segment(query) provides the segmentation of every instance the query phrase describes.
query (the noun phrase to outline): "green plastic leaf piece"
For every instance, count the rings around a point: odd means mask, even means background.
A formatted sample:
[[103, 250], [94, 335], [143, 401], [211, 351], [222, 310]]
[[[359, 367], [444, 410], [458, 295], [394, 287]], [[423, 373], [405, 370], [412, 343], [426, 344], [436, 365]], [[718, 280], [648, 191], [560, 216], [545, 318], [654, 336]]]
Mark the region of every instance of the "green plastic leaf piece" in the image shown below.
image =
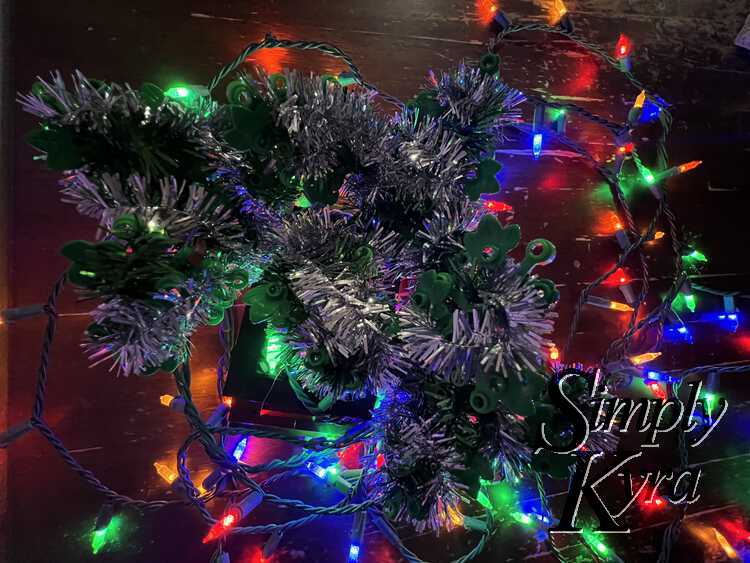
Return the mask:
[[482, 193], [494, 193], [498, 191], [499, 185], [496, 178], [496, 174], [501, 170], [502, 165], [493, 159], [485, 159], [480, 162], [477, 168], [475, 178], [469, 180], [464, 183], [464, 189], [468, 197], [473, 201], [477, 200]]
[[520, 226], [512, 224], [504, 228], [496, 216], [488, 214], [482, 217], [476, 230], [471, 232], [467, 232], [464, 236], [464, 244], [468, 257], [474, 264], [491, 268], [497, 268], [505, 263], [507, 253], [517, 246], [521, 236]]
[[229, 106], [229, 115], [232, 127], [225, 133], [225, 140], [237, 150], [245, 152], [249, 151], [262, 156], [267, 154], [271, 147], [268, 131], [273, 125], [271, 114], [265, 104], [258, 103], [252, 109], [238, 105]]
[[81, 240], [75, 240], [65, 244], [61, 249], [61, 254], [72, 262], [77, 263], [88, 263], [98, 261], [98, 253], [96, 245], [87, 241]]
[[211, 293], [211, 298], [224, 308], [230, 307], [235, 302], [236, 294], [234, 290], [222, 284], [218, 284], [213, 289]]
[[372, 263], [374, 255], [373, 249], [367, 245], [363, 245], [356, 248], [352, 254], [352, 266], [353, 270], [362, 272], [367, 270], [367, 269]]
[[222, 275], [225, 265], [223, 260], [216, 256], [208, 256], [201, 262], [201, 267], [216, 277]]
[[486, 53], [480, 60], [479, 65], [480, 71], [484, 74], [495, 74], [499, 72], [500, 62], [500, 57], [493, 53]]
[[287, 91], [287, 79], [285, 75], [281, 73], [274, 73], [269, 76], [269, 81], [276, 94], [283, 99], [287, 98], [286, 97]]
[[247, 82], [240, 80], [236, 80], [229, 83], [226, 90], [226, 95], [228, 100], [231, 105], [250, 106], [254, 106], [257, 100], [258, 94], [257, 90], [251, 87]]
[[556, 248], [548, 239], [535, 239], [528, 243], [524, 259], [520, 262], [518, 271], [520, 275], [528, 275], [536, 266], [547, 265], [554, 261], [556, 254]]

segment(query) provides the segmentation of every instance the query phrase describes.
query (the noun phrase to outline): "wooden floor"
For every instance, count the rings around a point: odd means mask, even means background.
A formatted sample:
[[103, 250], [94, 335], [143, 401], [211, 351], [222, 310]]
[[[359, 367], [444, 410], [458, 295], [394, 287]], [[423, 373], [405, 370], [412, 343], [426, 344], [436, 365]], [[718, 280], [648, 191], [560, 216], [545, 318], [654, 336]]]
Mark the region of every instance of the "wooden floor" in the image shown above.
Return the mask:
[[[136, 0], [128, 2], [26, 0], [12, 3], [12, 91], [27, 91], [37, 75], [81, 69], [89, 76], [138, 86], [147, 81], [165, 85], [175, 81], [206, 83], [221, 64], [234, 57], [243, 46], [270, 31], [280, 37], [312, 39], [335, 43], [354, 58], [366, 79], [404, 100], [417, 91], [428, 69], [448, 69], [461, 60], [481, 57], [488, 34], [489, 0], [274, 1]], [[731, 45], [750, 8], [737, 0], [570, 0], [567, 4], [581, 33], [612, 48], [620, 32], [630, 35], [638, 50], [635, 73], [675, 105], [674, 133], [669, 147], [674, 164], [700, 158], [705, 166], [670, 183], [671, 201], [688, 234], [696, 234], [711, 262], [701, 283], [720, 289], [746, 291], [750, 287], [748, 210], [750, 139], [750, 62]], [[127, 495], [157, 499], [172, 495], [152, 469], [155, 461], [171, 462], [188, 429], [181, 416], [161, 407], [158, 395], [175, 392], [169, 377], [116, 379], [104, 368], [90, 369], [77, 344], [89, 320], [69, 290], [63, 298], [48, 395], [47, 420], [79, 460], [111, 487]], [[32, 433], [9, 449], [7, 501], [3, 530], [10, 563], [126, 562], [206, 562], [211, 552], [199, 542], [204, 530], [195, 511], [171, 508], [155, 515], [125, 514], [118, 544], [92, 556], [89, 536], [101, 499], [87, 489], [40, 436]], [[596, 219], [610, 204], [601, 194], [601, 181], [584, 163], [565, 152], [550, 153], [534, 164], [525, 146], [503, 146], [504, 189], [527, 238], [545, 236], [556, 243], [559, 257], [547, 274], [564, 287], [556, 340], [562, 346], [570, 317], [570, 305], [582, 287], [617, 259], [612, 238], [596, 236]], [[9, 248], [10, 306], [42, 302], [65, 264], [57, 251], [66, 240], [93, 237], [94, 226], [58, 200], [55, 174], [44, 170], [22, 138], [34, 120], [5, 104], [5, 117], [12, 118], [14, 143], [3, 151], [13, 165], [7, 217], [1, 219]], [[563, 96], [621, 122], [637, 93], [619, 76], [564, 41], [526, 34], [501, 47], [504, 78], [515, 87]], [[691, 462], [706, 462], [701, 501], [688, 511], [701, 521], [749, 509], [750, 385], [739, 375], [723, 378], [721, 392], [729, 395], [733, 408], [710, 447], [697, 452]], [[9, 344], [8, 419], [13, 424], [29, 416], [43, 325], [38, 319], [0, 327]], [[287, 537], [277, 561], [345, 562], [350, 520], [331, 518]], [[746, 327], [733, 339], [708, 331], [691, 347], [672, 349], [659, 365], [667, 369], [738, 359], [750, 355], [750, 333]], [[570, 360], [593, 361], [624, 324], [608, 312], [586, 314]], [[610, 542], [625, 561], [654, 561], [667, 513], [635, 521], [633, 535]], [[515, 528], [501, 531], [478, 561], [552, 560], [532, 538]], [[209, 410], [214, 402], [214, 367], [219, 348], [213, 330], [196, 338], [194, 394], [200, 407]], [[272, 72], [288, 66], [322, 73], [344, 70], [339, 63], [313, 54], [274, 50], [260, 53], [254, 60]], [[468, 550], [470, 536], [455, 532], [440, 538], [411, 537], [407, 544], [427, 561], [444, 562]], [[503, 7], [513, 18], [545, 22], [547, 0], [503, 0]], [[598, 155], [612, 154], [613, 146], [601, 130], [575, 121], [569, 131]], [[377, 533], [368, 534], [361, 561], [375, 563], [399, 560]], [[256, 563], [261, 560], [256, 542], [248, 538], [231, 543], [232, 562]], [[686, 532], [680, 545], [682, 557], [694, 561], [713, 558]], [[667, 255], [655, 248], [651, 265], [657, 291], [666, 289], [657, 281], [670, 273]], [[637, 218], [643, 220], [654, 203], [648, 192], [633, 199]], [[271, 454], [273, 444], [258, 443], [251, 454], [259, 459]], [[208, 470], [204, 459], [191, 460], [198, 474]], [[582, 552], [573, 547], [566, 554], [573, 559]]]

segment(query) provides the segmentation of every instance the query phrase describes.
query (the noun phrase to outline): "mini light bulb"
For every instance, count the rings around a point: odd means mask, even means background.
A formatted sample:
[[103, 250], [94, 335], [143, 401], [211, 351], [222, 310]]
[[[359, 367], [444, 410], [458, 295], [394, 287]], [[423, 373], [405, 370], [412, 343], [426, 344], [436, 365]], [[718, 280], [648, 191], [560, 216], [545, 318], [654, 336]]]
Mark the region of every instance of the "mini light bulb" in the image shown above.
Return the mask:
[[532, 150], [534, 159], [538, 159], [541, 155], [542, 151], [543, 136], [542, 133], [535, 133], [533, 136]]
[[630, 361], [635, 365], [641, 365], [648, 362], [652, 361], [656, 359], [662, 355], [662, 352], [650, 352], [630, 357]]

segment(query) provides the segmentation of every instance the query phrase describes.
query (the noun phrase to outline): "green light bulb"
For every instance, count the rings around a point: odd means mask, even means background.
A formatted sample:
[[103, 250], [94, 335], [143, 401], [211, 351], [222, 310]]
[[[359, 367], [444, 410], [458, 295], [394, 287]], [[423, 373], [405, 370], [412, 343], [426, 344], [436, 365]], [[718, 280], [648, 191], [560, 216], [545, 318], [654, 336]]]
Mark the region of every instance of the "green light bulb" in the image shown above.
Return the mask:
[[689, 255], [683, 256], [683, 259], [688, 260], [692, 260], [700, 262], [708, 262], [707, 257], [701, 252], [697, 250], [693, 250]]
[[106, 543], [106, 535], [107, 529], [94, 531], [91, 543], [92, 552], [95, 556]]
[[186, 87], [182, 86], [174, 86], [167, 89], [165, 93], [166, 96], [171, 98], [178, 99], [184, 99], [190, 97], [191, 93], [190, 89]]

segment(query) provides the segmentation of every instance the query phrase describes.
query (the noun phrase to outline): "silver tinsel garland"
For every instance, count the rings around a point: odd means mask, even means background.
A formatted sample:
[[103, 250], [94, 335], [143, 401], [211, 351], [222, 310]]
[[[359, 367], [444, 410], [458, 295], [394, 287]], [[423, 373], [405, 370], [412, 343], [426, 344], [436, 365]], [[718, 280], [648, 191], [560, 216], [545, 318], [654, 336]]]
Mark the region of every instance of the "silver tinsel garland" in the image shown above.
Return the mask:
[[[94, 362], [114, 360], [118, 372], [146, 374], [187, 360], [193, 331], [205, 323], [215, 324], [239, 289], [224, 278], [239, 269], [257, 284], [245, 300], [271, 332], [282, 326], [288, 374], [316, 398], [345, 399], [377, 395], [385, 398], [371, 421], [386, 467], [368, 474], [366, 488], [396, 519], [422, 530], [451, 526], [467, 493], [475, 494], [481, 478], [516, 476], [532, 461], [527, 424], [501, 400], [492, 400], [488, 411], [474, 409], [468, 397], [489, 374], [523, 383], [527, 372], [544, 373], [546, 347], [556, 314], [534, 277], [508, 257], [487, 268], [471, 256], [465, 242], [487, 212], [481, 203], [468, 199], [466, 183], [477, 180], [481, 163], [493, 163], [495, 145], [504, 141], [504, 127], [517, 120], [522, 96], [493, 75], [462, 64], [455, 72], [434, 76], [413, 107], [386, 118], [376, 111], [372, 94], [356, 88], [343, 88], [330, 79], [293, 73], [239, 77], [227, 107], [205, 100], [184, 108], [174, 100], [116, 85], [95, 85], [78, 73], [69, 92], [58, 74], [33, 95], [21, 97], [25, 109], [47, 121], [51, 132], [115, 134], [114, 143], [129, 139], [133, 131], [111, 124], [124, 117], [134, 130], [166, 127], [174, 139], [174, 156], [145, 148], [128, 153], [128, 173], [118, 170], [118, 163], [85, 160], [112, 156], [95, 152], [80, 155], [85, 162], [65, 177], [62, 198], [99, 223], [102, 236], [109, 239], [117, 218], [128, 215], [193, 252], [191, 270], [171, 288], [139, 298], [96, 289], [103, 302], [91, 313], [96, 322], [84, 346]], [[429, 310], [417, 307], [410, 297], [426, 271], [445, 272], [455, 286], [438, 300], [436, 311], [448, 311], [448, 335]], [[447, 386], [449, 398], [426, 396], [428, 385]], [[494, 175], [481, 181], [482, 189], [498, 189]], [[190, 157], [197, 159], [164, 175], [163, 170]], [[532, 407], [543, 399], [536, 390], [527, 399]]]

